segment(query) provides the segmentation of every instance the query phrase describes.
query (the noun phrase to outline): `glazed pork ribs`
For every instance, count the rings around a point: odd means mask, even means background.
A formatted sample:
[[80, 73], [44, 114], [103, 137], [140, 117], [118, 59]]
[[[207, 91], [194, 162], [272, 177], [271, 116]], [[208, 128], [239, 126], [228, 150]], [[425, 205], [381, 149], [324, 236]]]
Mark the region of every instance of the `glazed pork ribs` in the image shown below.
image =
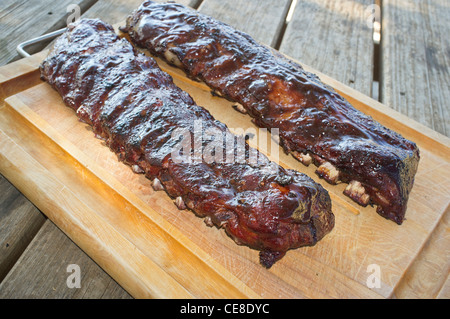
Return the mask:
[[165, 59], [170, 63], [183, 69], [191, 78], [204, 81], [215, 93], [239, 104], [238, 110], [250, 115], [256, 125], [269, 129], [279, 128], [282, 147], [305, 165], [314, 164], [318, 167], [316, 173], [332, 185], [341, 182], [349, 183], [344, 193], [361, 205], [376, 204], [379, 214], [399, 224], [403, 222], [409, 196], [419, 161], [419, 151], [415, 144], [383, 126], [356, 109], [333, 89], [322, 83], [316, 75], [306, 72], [301, 66], [265, 46], [259, 44], [248, 35], [187, 7], [172, 3], [162, 4], [146, 1], [128, 17], [126, 25], [123, 29], [134, 43]]
[[[48, 56], [40, 66], [42, 79], [48, 82], [62, 97], [65, 104], [73, 109], [81, 120], [91, 125], [96, 136], [102, 138], [119, 159], [153, 181], [153, 187], [158, 190], [164, 189], [181, 209], [188, 208], [201, 217], [205, 217], [205, 224], [224, 228], [227, 234], [238, 243], [259, 250], [261, 265], [268, 267], [285, 255], [287, 250], [307, 245], [313, 245], [334, 228], [334, 216], [331, 210], [331, 202], [327, 191], [308, 177], [295, 171], [282, 168], [244, 142], [244, 156], [237, 161], [221, 160], [220, 155], [216, 161], [206, 160], [204, 155], [195, 157], [196, 148], [179, 147], [181, 142], [199, 141], [200, 150], [206, 152], [217, 135], [226, 137], [227, 144], [214, 144], [226, 147], [228, 156], [237, 152], [239, 136], [233, 135], [223, 123], [216, 121], [208, 111], [197, 105], [189, 95], [174, 84], [172, 78], [158, 67], [154, 59], [136, 51], [128, 41], [117, 36], [112, 27], [99, 20], [83, 19], [69, 26], [65, 34], [58, 38]], [[250, 157], [250, 153], [257, 155], [257, 161]], [[212, 128], [216, 134], [205, 134]]]

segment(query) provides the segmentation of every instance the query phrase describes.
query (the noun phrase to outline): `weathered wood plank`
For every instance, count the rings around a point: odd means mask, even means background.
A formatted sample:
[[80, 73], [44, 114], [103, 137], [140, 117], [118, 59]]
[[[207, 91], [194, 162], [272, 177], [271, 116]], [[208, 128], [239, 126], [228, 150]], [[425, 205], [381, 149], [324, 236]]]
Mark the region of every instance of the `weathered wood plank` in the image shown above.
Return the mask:
[[450, 25], [449, 21], [450, 11], [450, 4], [448, 0], [416, 0], [412, 1], [396, 0], [387, 0], [383, 2], [381, 51], [382, 55], [381, 94], [382, 102], [400, 112], [445, 135], [450, 136], [450, 109], [449, 105], [450, 95]]
[[[60, 0], [56, 1], [52, 0], [21, 0], [19, 1], [13, 0], [2, 1], [0, 16], [0, 65], [8, 63], [19, 57], [16, 51], [17, 44], [49, 32], [56, 30], [65, 26], [67, 17], [72, 13], [67, 11], [68, 6], [72, 4], [79, 6], [82, 13], [97, 0]], [[45, 46], [45, 42], [41, 44], [34, 45], [27, 48], [27, 52], [34, 53], [40, 51]]]
[[280, 46], [280, 51], [353, 88], [367, 95], [371, 95], [373, 76], [373, 57], [374, 53], [373, 38], [373, 33], [367, 24], [366, 10], [369, 5], [373, 4], [373, 0], [365, 0], [349, 1], [345, 0], [329, 1], [310, 0], [306, 1], [299, 1], [296, 6], [291, 19], [288, 24]]
[[[70, 298], [74, 299], [83, 298], [101, 298], [105, 299], [114, 298], [132, 298], [129, 294], [124, 290], [48, 219], [44, 225], [26, 250], [0, 285], [0, 298]], [[80, 288], [69, 288], [67, 281], [69, 276], [76, 274], [68, 265], [78, 265], [80, 272]], [[69, 278], [69, 282], [76, 283]]]
[[[99, 0], [82, 15], [82, 18], [98, 18], [103, 20], [111, 24], [115, 24], [120, 22], [125, 21], [126, 17], [134, 10], [139, 7], [143, 0], [130, 0], [126, 1], [120, 0]], [[174, 2], [179, 3], [196, 8], [202, 0], [178, 0]], [[167, 1], [161, 0], [154, 0], [157, 2], [165, 2]]]
[[45, 219], [41, 212], [30, 202], [11, 184], [0, 174], [0, 282], [1, 282], [43, 224]]
[[249, 0], [245, 1], [235, 0], [224, 1], [220, 0], [204, 0], [199, 8], [199, 11], [213, 17], [234, 27], [239, 30], [247, 33], [255, 39], [260, 42], [273, 47], [277, 42], [281, 31], [284, 25], [286, 16], [291, 2], [290, 0], [275, 1], [269, 0]]

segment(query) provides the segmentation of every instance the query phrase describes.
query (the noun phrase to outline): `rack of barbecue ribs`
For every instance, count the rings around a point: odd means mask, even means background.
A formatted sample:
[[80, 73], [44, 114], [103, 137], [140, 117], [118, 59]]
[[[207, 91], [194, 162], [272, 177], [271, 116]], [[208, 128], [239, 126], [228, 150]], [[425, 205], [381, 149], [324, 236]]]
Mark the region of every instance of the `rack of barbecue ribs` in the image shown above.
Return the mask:
[[164, 190], [173, 198], [179, 209], [189, 208], [197, 215], [204, 218], [207, 225], [221, 227], [238, 243], [260, 250], [260, 261], [263, 266], [270, 267], [290, 249], [313, 245], [334, 228], [334, 217], [328, 192], [310, 178], [293, 170], [284, 169], [244, 142], [244, 156], [235, 161], [205, 160], [206, 156], [190, 157], [196, 149], [177, 147], [187, 134], [188, 143], [212, 128], [216, 134], [204, 136], [200, 140], [200, 148], [203, 152], [212, 142], [213, 136], [227, 136], [226, 154], [237, 153], [239, 136], [232, 134], [224, 124], [214, 119], [208, 111], [197, 105], [189, 95], [174, 84], [172, 78], [158, 67], [154, 59], [136, 51], [128, 41], [117, 36], [112, 27], [99, 20], [83, 19], [69, 26], [67, 31], [57, 39], [51, 51], [40, 67], [42, 79], [48, 82], [62, 97], [65, 104], [73, 109], [81, 120], [91, 125], [96, 136], [103, 139], [120, 160], [131, 166], [136, 173], [142, 173], [153, 181], [153, 187], [157, 190]]
[[304, 70], [301, 66], [267, 47], [259, 44], [248, 35], [187, 7], [172, 3], [163, 4], [146, 1], [127, 18], [126, 26], [120, 29], [128, 34], [132, 42], [184, 70], [189, 77], [203, 81], [218, 95], [240, 104], [237, 109], [250, 115], [257, 126], [269, 129], [278, 127], [282, 147], [286, 153], [290, 153], [305, 165], [316, 164], [317, 174], [331, 184], [348, 183], [344, 193], [362, 206], [377, 204], [377, 213], [401, 225], [404, 219], [407, 203], [419, 162], [419, 150], [414, 143], [388, 129], [356, 109], [333, 89], [321, 82], [317, 76]]

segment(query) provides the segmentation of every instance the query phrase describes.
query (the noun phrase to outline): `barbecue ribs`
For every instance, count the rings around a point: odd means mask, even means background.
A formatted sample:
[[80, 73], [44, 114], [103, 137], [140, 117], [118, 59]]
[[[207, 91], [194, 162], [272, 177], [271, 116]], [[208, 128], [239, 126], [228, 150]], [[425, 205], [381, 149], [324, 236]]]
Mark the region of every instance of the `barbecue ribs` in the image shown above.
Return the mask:
[[376, 204], [379, 214], [399, 224], [403, 222], [408, 200], [419, 161], [419, 151], [415, 144], [383, 126], [356, 109], [335, 91], [320, 81], [316, 75], [306, 72], [301, 66], [278, 53], [258, 43], [248, 35], [187, 7], [172, 3], [163, 4], [146, 1], [128, 17], [126, 26], [120, 30], [127, 33], [134, 43], [165, 59], [170, 63], [183, 69], [191, 78], [201, 80], [211, 87], [215, 93], [240, 104], [237, 109], [252, 116], [255, 124], [268, 129], [279, 128], [282, 145], [286, 153], [290, 153], [305, 165], [314, 164], [318, 166], [316, 173], [332, 185], [341, 182], [349, 183], [344, 193], [361, 205]]
[[[203, 136], [207, 128], [224, 135], [232, 136], [231, 153], [236, 152], [239, 136], [232, 135], [224, 124], [214, 119], [208, 111], [197, 105], [189, 95], [176, 86], [170, 76], [158, 68], [154, 59], [137, 52], [127, 40], [118, 38], [111, 26], [99, 20], [84, 19], [68, 26], [68, 31], [58, 38], [48, 56], [40, 66], [42, 79], [48, 82], [62, 97], [65, 104], [73, 109], [81, 120], [91, 125], [97, 137], [102, 138], [119, 159], [132, 167], [135, 172], [142, 173], [153, 181], [153, 186], [156, 190], [163, 189], [173, 198], [180, 209], [189, 208], [200, 217], [204, 217], [207, 225], [221, 227], [238, 243], [260, 250], [260, 261], [263, 266], [270, 267], [285, 254], [287, 250], [307, 245], [313, 245], [334, 228], [334, 216], [331, 211], [331, 202], [327, 191], [308, 177], [293, 170], [284, 169], [245, 143], [245, 158], [239, 162], [207, 161], [202, 156], [194, 162], [178, 160], [189, 158], [190, 150], [181, 149], [179, 159], [175, 151], [180, 140], [174, 133], [178, 129], [188, 134], [188, 141], [198, 138], [195, 125], [200, 121]], [[212, 135], [201, 140], [200, 147], [204, 150], [212, 140]], [[250, 153], [257, 155], [258, 162], [250, 162]], [[230, 144], [226, 144], [228, 155], [230, 152]]]

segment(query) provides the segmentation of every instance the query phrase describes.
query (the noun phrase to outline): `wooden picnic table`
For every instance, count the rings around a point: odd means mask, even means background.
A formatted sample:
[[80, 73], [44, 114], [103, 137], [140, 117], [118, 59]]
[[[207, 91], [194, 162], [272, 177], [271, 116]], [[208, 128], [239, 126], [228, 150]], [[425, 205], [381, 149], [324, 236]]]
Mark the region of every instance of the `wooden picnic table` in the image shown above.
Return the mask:
[[[183, 3], [247, 32], [257, 40], [278, 50], [302, 62], [375, 99], [446, 136], [450, 136], [450, 83], [449, 66], [450, 3], [446, 0], [386, 0], [382, 1], [364, 0], [190, 0], [178, 0]], [[132, 298], [129, 294], [80, 249], [5, 178], [0, 175], [0, 298]], [[15, 49], [19, 43], [65, 26], [68, 15], [68, 5], [79, 5], [81, 17], [100, 18], [112, 24], [123, 21], [127, 15], [140, 4], [141, 0], [59, 0], [55, 1], [21, 0], [5, 0], [0, 4], [0, 66], [20, 58]], [[395, 291], [394, 296], [400, 298], [450, 298], [448, 277], [450, 262], [445, 251], [450, 246], [445, 232], [448, 225], [448, 211], [406, 274], [407, 278]], [[81, 289], [72, 289], [67, 286], [68, 268], [71, 264], [78, 265], [83, 269]], [[434, 269], [425, 278], [407, 275], [421, 269]], [[48, 42], [26, 48], [32, 53], [45, 49]], [[439, 241], [444, 249], [443, 255], [428, 246]]]

